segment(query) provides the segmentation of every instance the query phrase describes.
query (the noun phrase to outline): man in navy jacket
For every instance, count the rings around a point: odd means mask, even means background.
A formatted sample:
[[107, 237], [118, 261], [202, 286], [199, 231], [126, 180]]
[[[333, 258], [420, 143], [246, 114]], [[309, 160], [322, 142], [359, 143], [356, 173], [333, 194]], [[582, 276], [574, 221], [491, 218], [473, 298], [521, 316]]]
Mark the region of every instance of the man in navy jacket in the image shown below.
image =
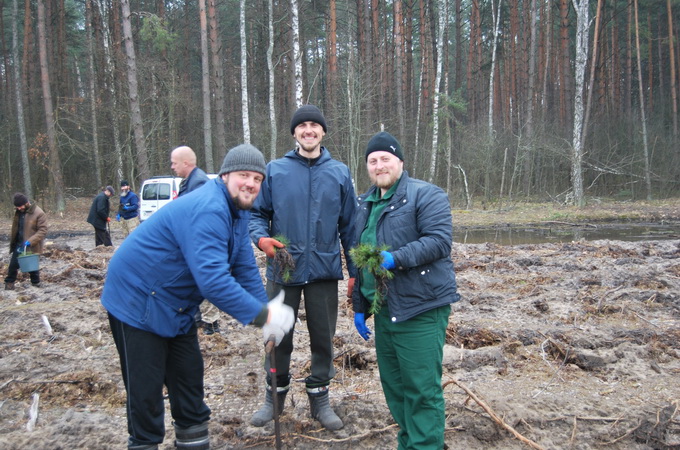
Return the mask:
[[163, 384], [167, 387], [175, 431], [177, 448], [209, 448], [208, 425], [210, 410], [204, 401], [203, 362], [199, 346], [194, 315], [202, 300], [206, 299], [242, 323], [262, 326], [266, 341], [273, 336], [277, 346], [294, 324], [293, 310], [283, 304], [283, 294], [268, 303], [248, 234], [249, 210], [258, 194], [265, 171], [264, 157], [255, 147], [245, 144], [231, 149], [224, 159], [218, 178], [209, 182], [201, 189], [171, 202], [139, 226], [123, 243], [111, 259], [101, 301], [108, 312], [112, 334], [119, 353], [123, 379], [127, 392], [128, 448], [153, 448], [162, 442], [165, 434], [164, 419]]

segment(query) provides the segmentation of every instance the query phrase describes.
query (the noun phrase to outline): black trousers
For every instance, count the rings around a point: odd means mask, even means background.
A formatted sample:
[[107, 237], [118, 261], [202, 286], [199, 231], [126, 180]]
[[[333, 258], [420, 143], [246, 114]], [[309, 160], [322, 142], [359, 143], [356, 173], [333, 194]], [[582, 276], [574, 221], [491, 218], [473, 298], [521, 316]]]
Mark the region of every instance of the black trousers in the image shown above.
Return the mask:
[[105, 229], [104, 230], [96, 228], [95, 229], [95, 245], [97, 246], [101, 245], [108, 246], [112, 246], [112, 242], [111, 240], [109, 231]]
[[114, 340], [119, 354], [123, 380], [127, 391], [127, 400], [128, 446], [138, 445], [161, 444], [165, 435], [164, 416], [163, 384], [167, 387], [172, 418], [177, 426], [185, 428], [201, 424], [209, 420], [211, 411], [204, 401], [204, 364], [198, 342], [196, 327], [194, 325], [189, 333], [171, 338], [164, 338], [152, 333], [129, 326], [109, 314], [109, 321]]
[[[5, 283], [14, 283], [17, 278], [19, 269], [18, 254], [21, 253], [17, 250], [12, 251], [7, 274], [6, 278], [4, 280]], [[29, 272], [30, 278], [32, 284], [40, 284], [40, 272], [38, 269], [37, 271]]]

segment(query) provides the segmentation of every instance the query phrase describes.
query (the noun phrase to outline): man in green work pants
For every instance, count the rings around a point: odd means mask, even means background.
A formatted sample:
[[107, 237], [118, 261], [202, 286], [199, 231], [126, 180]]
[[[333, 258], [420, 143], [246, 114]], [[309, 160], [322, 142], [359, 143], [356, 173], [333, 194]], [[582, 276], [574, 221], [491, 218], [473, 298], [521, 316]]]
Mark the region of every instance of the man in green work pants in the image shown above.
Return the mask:
[[370, 139], [366, 152], [367, 171], [373, 185], [366, 194], [359, 196], [359, 207], [355, 223], [355, 241], [382, 249], [382, 268], [390, 271], [393, 275], [382, 288], [368, 267], [360, 270], [352, 298], [356, 329], [366, 341], [371, 334], [365, 322], [370, 314], [375, 315], [376, 350], [382, 386], [388, 406], [399, 427], [398, 449], [442, 449], [444, 445], [445, 405], [441, 383], [443, 350], [451, 303], [459, 300], [451, 256], [452, 236], [452, 219], [448, 199], [444, 191], [435, 185], [411, 178], [403, 168], [403, 153], [399, 143], [390, 133], [380, 132]]

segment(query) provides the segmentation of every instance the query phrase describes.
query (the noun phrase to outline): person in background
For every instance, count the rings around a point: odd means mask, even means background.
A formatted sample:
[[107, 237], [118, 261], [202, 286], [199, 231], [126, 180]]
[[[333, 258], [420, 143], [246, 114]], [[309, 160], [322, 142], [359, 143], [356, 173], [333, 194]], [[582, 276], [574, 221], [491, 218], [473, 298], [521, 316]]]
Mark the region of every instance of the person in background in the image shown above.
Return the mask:
[[[47, 219], [46, 215], [42, 209], [29, 201], [28, 197], [22, 193], [15, 193], [13, 197], [13, 203], [15, 207], [15, 212], [12, 224], [10, 239], [10, 250], [11, 256], [8, 268], [7, 275], [4, 280], [5, 284], [5, 290], [14, 290], [19, 268], [18, 256], [26, 250], [36, 254], [41, 254], [43, 247], [43, 242], [46, 236], [48, 229]], [[30, 280], [33, 287], [40, 287], [40, 270], [29, 272]]]
[[[291, 131], [297, 146], [282, 157], [269, 163], [261, 194], [255, 204], [250, 225], [251, 240], [268, 256], [267, 273], [267, 293], [271, 299], [285, 287], [285, 304], [291, 306], [297, 316], [303, 294], [310, 341], [311, 359], [311, 372], [305, 381], [312, 417], [317, 420], [328, 430], [337, 430], [345, 426], [331, 407], [329, 400], [329, 385], [335, 374], [333, 345], [338, 313], [338, 280], [343, 278], [340, 242], [343, 248], [348, 265], [350, 292], [354, 281], [355, 269], [349, 257], [349, 251], [352, 247], [352, 224], [356, 208], [356, 199], [350, 172], [346, 165], [332, 158], [330, 152], [320, 144], [327, 131], [325, 117], [315, 105], [304, 105], [295, 111], [291, 121]], [[293, 349], [293, 332], [284, 338], [276, 356], [278, 409], [282, 412], [290, 381], [290, 362]], [[250, 423], [255, 426], [264, 426], [274, 416], [269, 360], [265, 359], [266, 380], [264, 405], [252, 416]], [[274, 237], [283, 235], [289, 242], [286, 247], [295, 262], [295, 271], [286, 283], [271, 263], [278, 249], [284, 248], [284, 244]]]
[[365, 323], [371, 311], [375, 312], [375, 345], [381, 382], [387, 404], [400, 429], [398, 436], [398, 449], [444, 449], [445, 404], [441, 382], [443, 350], [451, 304], [459, 300], [451, 254], [453, 232], [451, 210], [446, 192], [434, 185], [411, 177], [404, 170], [403, 153], [399, 142], [388, 132], [380, 132], [369, 140], [366, 151], [367, 172], [373, 185], [366, 194], [359, 196], [359, 207], [355, 223], [355, 242], [379, 247], [384, 246], [382, 268], [392, 271], [394, 277], [387, 280], [383, 301], [376, 300], [376, 279], [366, 268], [360, 269], [352, 299], [356, 328], [361, 337], [368, 341], [371, 333]]
[[[128, 449], [156, 448], [165, 437], [164, 404], [164, 384], [167, 390], [178, 449], [209, 449], [208, 423], [211, 411], [204, 401], [204, 361], [199, 346], [194, 314], [204, 297], [241, 323], [262, 327], [265, 341], [273, 339], [277, 346], [293, 325], [294, 315], [291, 308], [283, 304], [283, 294], [268, 302], [248, 233], [249, 211], [260, 190], [265, 171], [265, 161], [260, 151], [252, 145], [244, 144], [231, 149], [225, 157], [218, 176], [193, 194], [176, 199], [155, 213], [123, 242], [110, 261], [101, 301], [108, 314], [112, 334], [119, 354], [122, 374], [127, 393]], [[163, 270], [158, 270], [158, 262], [163, 260]]]
[[[178, 197], [184, 196], [205, 184], [209, 179], [206, 173], [196, 165], [197, 161], [195, 152], [189, 146], [181, 146], [174, 149], [171, 153], [171, 168], [178, 176], [183, 178], [179, 188]], [[209, 302], [197, 309], [195, 319], [198, 327], [202, 328], [205, 334], [209, 335], [220, 332], [218, 319], [220, 311]]]
[[138, 197], [130, 188], [129, 183], [124, 179], [120, 184], [121, 193], [120, 198], [119, 210], [116, 216], [116, 220], [120, 223], [125, 239], [139, 224], [139, 201]]
[[183, 178], [179, 189], [178, 198], [196, 189], [206, 183], [209, 179], [206, 173], [196, 165], [197, 161], [195, 152], [189, 146], [181, 146], [174, 149], [171, 153], [171, 168], [178, 176]]
[[109, 216], [110, 209], [109, 198], [115, 194], [114, 188], [111, 186], [107, 186], [93, 199], [87, 220], [94, 228], [95, 232], [95, 246], [103, 245], [106, 246], [112, 246], [112, 243], [108, 225], [111, 220]]

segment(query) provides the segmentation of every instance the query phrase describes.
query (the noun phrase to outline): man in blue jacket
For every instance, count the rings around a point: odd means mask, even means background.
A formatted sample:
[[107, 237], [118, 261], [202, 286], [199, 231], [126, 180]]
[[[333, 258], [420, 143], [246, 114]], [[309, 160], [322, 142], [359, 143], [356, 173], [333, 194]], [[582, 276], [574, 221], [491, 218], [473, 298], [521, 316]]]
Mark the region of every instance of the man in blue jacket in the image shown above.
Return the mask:
[[125, 238], [136, 228], [139, 223], [138, 215], [139, 217], [139, 201], [138, 197], [131, 189], [129, 184], [126, 180], [122, 180], [120, 184], [121, 191], [120, 196], [119, 210], [116, 216], [116, 220], [121, 223], [121, 227]]
[[384, 246], [382, 267], [394, 274], [379, 297], [375, 295], [380, 285], [368, 269], [362, 268], [358, 275], [356, 287], [353, 292], [353, 307], [355, 314], [355, 325], [360, 335], [367, 341], [371, 333], [364, 322], [371, 311], [375, 313], [375, 345], [381, 381], [387, 404], [400, 429], [398, 436], [398, 449], [444, 449], [445, 405], [441, 383], [443, 350], [451, 304], [459, 300], [451, 256], [452, 238], [452, 218], [447, 194], [435, 185], [411, 178], [403, 168], [403, 153], [399, 143], [390, 133], [380, 132], [370, 139], [366, 152], [367, 171], [373, 185], [366, 194], [360, 196], [355, 226], [355, 242], [380, 248]]
[[246, 143], [230, 150], [225, 157], [218, 177], [199, 190], [177, 199], [155, 213], [125, 240], [111, 259], [101, 301], [107, 311], [113, 337], [119, 354], [123, 379], [127, 392], [128, 448], [155, 449], [165, 436], [164, 419], [163, 384], [167, 389], [174, 424], [177, 448], [209, 449], [208, 425], [210, 410], [205, 403], [203, 381], [204, 367], [198, 340], [194, 315], [202, 299], [208, 300], [243, 324], [252, 324], [262, 327], [266, 341], [273, 337], [277, 346], [293, 325], [294, 315], [291, 308], [283, 304], [283, 294], [268, 302], [248, 234], [249, 210], [258, 195], [265, 171], [265, 161], [259, 150]]
[[[352, 244], [352, 223], [356, 208], [356, 200], [350, 172], [346, 165], [333, 159], [321, 142], [327, 130], [325, 118], [319, 109], [311, 104], [299, 108], [292, 117], [291, 130], [298, 147], [268, 164], [262, 191], [255, 204], [249, 232], [253, 241], [268, 256], [267, 279], [267, 293], [271, 298], [286, 287], [284, 303], [291, 306], [297, 315], [302, 294], [304, 294], [307, 327], [309, 332], [311, 352], [311, 373], [305, 380], [312, 416], [327, 429], [336, 430], [343, 427], [342, 421], [330, 407], [328, 389], [335, 372], [333, 361], [333, 344], [338, 312], [338, 280], [343, 278], [340, 242], [347, 258]], [[288, 333], [277, 351], [277, 389], [279, 412], [282, 411], [290, 380], [290, 361], [293, 348], [293, 333]], [[274, 237], [283, 235], [289, 242], [286, 248], [295, 261], [295, 270], [289, 280], [284, 282], [281, 275], [271, 263], [277, 250], [285, 246]], [[273, 402], [267, 358], [265, 365], [267, 376], [264, 405], [251, 417], [251, 425], [262, 426], [273, 419]], [[349, 261], [350, 291], [355, 271], [354, 267]]]

